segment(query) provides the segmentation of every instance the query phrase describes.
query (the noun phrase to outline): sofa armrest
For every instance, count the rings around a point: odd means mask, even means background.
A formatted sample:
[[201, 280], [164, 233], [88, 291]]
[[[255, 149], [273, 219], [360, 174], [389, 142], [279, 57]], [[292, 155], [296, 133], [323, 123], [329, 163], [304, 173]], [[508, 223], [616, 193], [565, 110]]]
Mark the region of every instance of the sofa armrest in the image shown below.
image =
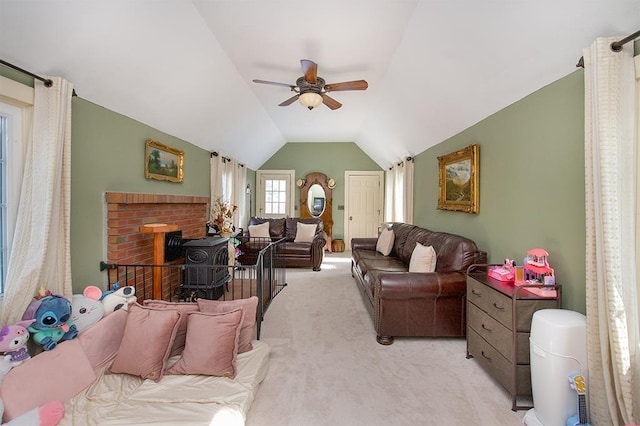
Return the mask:
[[371, 250], [375, 252], [378, 238], [373, 237], [369, 237], [365, 238], [351, 238], [351, 247], [352, 251], [360, 249], [365, 250]]
[[324, 248], [327, 242], [327, 236], [326, 232], [322, 231], [315, 234], [314, 238], [311, 244], [311, 257], [312, 267], [314, 271], [319, 271], [323, 260], [324, 252]]
[[466, 278], [464, 274], [457, 272], [435, 273], [390, 272], [390, 273], [378, 273], [375, 282], [376, 292], [383, 300], [401, 300], [427, 298], [458, 296], [464, 296], [466, 293]]

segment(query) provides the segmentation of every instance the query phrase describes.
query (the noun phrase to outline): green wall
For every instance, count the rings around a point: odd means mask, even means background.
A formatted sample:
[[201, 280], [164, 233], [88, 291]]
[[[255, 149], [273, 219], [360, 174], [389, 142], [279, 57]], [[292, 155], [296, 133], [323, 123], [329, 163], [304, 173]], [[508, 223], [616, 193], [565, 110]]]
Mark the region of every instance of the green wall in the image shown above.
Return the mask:
[[[72, 102], [72, 121], [71, 218], [71, 252], [72, 274], [74, 292], [80, 292], [88, 285], [102, 286], [105, 272], [99, 272], [99, 262], [106, 259], [106, 223], [104, 197], [104, 192], [129, 192], [210, 196], [209, 161], [210, 153], [189, 143], [166, 134], [141, 123], [75, 96]], [[184, 183], [174, 183], [156, 180], [148, 180], [144, 178], [145, 143], [149, 138], [184, 151]]]
[[[332, 214], [334, 222], [333, 231], [333, 239], [344, 238], [344, 210], [338, 210], [338, 206], [344, 206], [344, 177], [345, 171], [378, 171], [383, 170], [353, 142], [338, 143], [287, 143], [259, 168], [263, 170], [295, 170], [295, 179], [304, 178], [309, 172], [321, 172], [336, 180], [336, 186], [333, 191], [333, 210]], [[296, 202], [299, 203], [299, 192], [296, 197]], [[299, 206], [296, 206], [296, 214], [299, 214]]]
[[[515, 103], [451, 138], [415, 156], [414, 220], [416, 224], [432, 229], [457, 233], [473, 239], [482, 250], [487, 250], [491, 263], [500, 263], [506, 258], [515, 259], [520, 265], [528, 249], [540, 247], [548, 251], [550, 264], [555, 270], [557, 283], [563, 285], [563, 307], [585, 313], [585, 259], [584, 106], [584, 89], [583, 70], [578, 70]], [[436, 210], [438, 194], [438, 157], [470, 145], [479, 144], [479, 215]]]

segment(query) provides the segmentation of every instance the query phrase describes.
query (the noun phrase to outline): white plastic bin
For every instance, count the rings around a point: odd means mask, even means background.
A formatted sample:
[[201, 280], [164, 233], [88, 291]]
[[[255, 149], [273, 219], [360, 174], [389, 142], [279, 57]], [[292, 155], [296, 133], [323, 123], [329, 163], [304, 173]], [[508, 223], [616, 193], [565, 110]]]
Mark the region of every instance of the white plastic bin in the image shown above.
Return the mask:
[[530, 358], [532, 389], [534, 407], [524, 417], [523, 422], [529, 426], [565, 426], [566, 420], [577, 412], [577, 392], [571, 388], [569, 378], [573, 374], [581, 374], [587, 382], [586, 320], [584, 315], [574, 311], [559, 309], [544, 309], [533, 313], [530, 337]]

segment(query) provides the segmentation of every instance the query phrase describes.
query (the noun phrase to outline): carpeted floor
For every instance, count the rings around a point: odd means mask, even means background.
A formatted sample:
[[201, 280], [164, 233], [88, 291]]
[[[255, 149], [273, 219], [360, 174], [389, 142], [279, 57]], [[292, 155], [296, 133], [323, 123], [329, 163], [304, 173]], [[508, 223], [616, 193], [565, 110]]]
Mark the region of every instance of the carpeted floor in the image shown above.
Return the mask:
[[269, 373], [259, 389], [247, 418], [248, 426], [330, 426], [451, 425], [520, 425], [525, 412], [512, 412], [509, 395], [471, 359], [466, 359], [465, 339], [397, 338], [392, 346], [383, 346], [376, 343], [373, 325], [350, 273], [349, 252], [327, 254], [320, 273], [305, 269], [286, 269], [288, 285], [275, 299], [266, 314], [262, 327], [262, 340], [272, 347]]

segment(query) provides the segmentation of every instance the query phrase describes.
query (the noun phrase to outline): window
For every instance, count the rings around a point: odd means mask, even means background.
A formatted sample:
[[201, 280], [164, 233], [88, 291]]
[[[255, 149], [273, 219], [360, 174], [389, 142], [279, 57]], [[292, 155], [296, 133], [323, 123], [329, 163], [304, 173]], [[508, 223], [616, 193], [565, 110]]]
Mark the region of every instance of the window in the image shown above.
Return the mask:
[[22, 113], [20, 108], [0, 102], [0, 224], [0, 292], [4, 292], [5, 279], [16, 220], [21, 181], [22, 165], [21, 117]]
[[275, 180], [267, 179], [265, 182], [265, 213], [268, 214], [282, 215], [286, 214], [286, 197], [287, 193], [286, 180]]
[[26, 143], [25, 139], [27, 132], [23, 131], [28, 124], [33, 102], [33, 88], [24, 85], [0, 76], [0, 293], [4, 293], [6, 282], [6, 276], [13, 240], [22, 181], [24, 154]]

